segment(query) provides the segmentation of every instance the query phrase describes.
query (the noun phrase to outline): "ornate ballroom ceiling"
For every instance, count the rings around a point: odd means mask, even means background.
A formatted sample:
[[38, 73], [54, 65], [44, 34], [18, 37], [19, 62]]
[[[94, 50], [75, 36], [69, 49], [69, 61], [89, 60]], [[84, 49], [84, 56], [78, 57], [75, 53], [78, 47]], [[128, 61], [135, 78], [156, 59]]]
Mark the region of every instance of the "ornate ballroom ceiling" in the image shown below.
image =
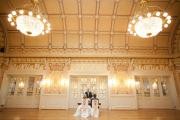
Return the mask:
[[172, 52], [178, 53], [180, 45], [179, 38], [180, 40], [180, 29], [179, 25], [180, 9], [180, 0], [152, 0], [152, 4], [160, 6], [163, 9], [167, 11], [173, 17], [171, 25], [166, 29], [160, 33], [157, 37], [146, 39], [139, 38], [128, 34], [127, 30], [128, 22], [132, 16], [138, 0], [39, 0], [42, 11], [46, 15], [52, 26], [52, 30], [50, 34], [38, 37], [29, 37], [25, 36], [18, 32], [15, 28], [10, 26], [7, 20], [7, 15], [14, 9], [23, 7], [23, 5], [29, 3], [30, 5], [30, 0], [0, 0], [0, 17], [1, 29], [0, 27], [1, 35], [1, 47], [5, 46], [6, 50], [5, 56], [34, 56], [38, 57], [42, 56], [61, 57], [87, 57], [91, 56], [96, 57], [146, 57], [144, 56], [153, 57], [172, 57]]

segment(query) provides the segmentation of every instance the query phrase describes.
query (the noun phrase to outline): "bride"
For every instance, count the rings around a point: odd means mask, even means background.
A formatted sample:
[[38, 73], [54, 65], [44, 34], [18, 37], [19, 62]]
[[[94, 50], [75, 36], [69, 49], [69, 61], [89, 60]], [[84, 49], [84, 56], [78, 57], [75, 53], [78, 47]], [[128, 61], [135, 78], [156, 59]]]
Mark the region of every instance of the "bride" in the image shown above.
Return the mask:
[[84, 96], [82, 100], [82, 101], [81, 105], [79, 105], [74, 115], [75, 116], [79, 116], [85, 118], [89, 117], [90, 115], [91, 117], [91, 108], [88, 104], [89, 101], [88, 101], [87, 97]]

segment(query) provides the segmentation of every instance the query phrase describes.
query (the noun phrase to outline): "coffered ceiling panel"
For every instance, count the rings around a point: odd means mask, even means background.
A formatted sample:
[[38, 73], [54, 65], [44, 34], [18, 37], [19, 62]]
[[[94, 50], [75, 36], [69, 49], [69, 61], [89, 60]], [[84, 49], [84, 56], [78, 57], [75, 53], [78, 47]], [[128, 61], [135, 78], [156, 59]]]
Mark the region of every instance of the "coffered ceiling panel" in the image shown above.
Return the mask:
[[93, 17], [84, 16], [82, 19], [82, 30], [85, 31], [95, 31], [95, 18]]
[[113, 35], [112, 38], [112, 42], [113, 48], [118, 48], [125, 47], [126, 35], [122, 34], [118, 34], [120, 35]]
[[64, 46], [64, 34], [56, 32], [53, 32], [52, 35], [52, 47], [57, 48], [63, 48]]
[[104, 0], [102, 1], [100, 0], [100, 5], [99, 14], [102, 15], [112, 15], [113, 14], [114, 6], [114, 0]]
[[19, 8], [30, 7], [32, 5], [31, 0], [5, 0], [9, 2], [10, 7], [13, 7], [15, 10], [15, 8]]
[[63, 30], [63, 25], [62, 18], [58, 15], [49, 15], [49, 21], [51, 24], [52, 31], [53, 30]]
[[82, 14], [93, 14], [91, 15], [95, 14], [96, 10], [96, 0], [83, 0], [81, 1], [82, 5]]
[[128, 21], [128, 17], [118, 17], [120, 16], [116, 17], [114, 27], [114, 31], [119, 32], [123, 32], [127, 31]]
[[142, 48], [145, 47], [143, 48], [148, 47], [146, 48], [151, 47], [152, 49], [153, 45], [153, 38], [147, 38], [145, 39], [137, 37], [131, 36], [129, 36], [128, 41], [128, 43], [129, 47], [133, 48], [134, 47]]
[[168, 47], [169, 43], [168, 45], [168, 36], [164, 35], [159, 35], [157, 38], [157, 46], [160, 47]]
[[49, 44], [48, 40], [48, 36], [46, 33], [46, 35], [35, 37], [31, 37], [25, 36], [25, 41], [24, 39], [25, 45], [25, 47], [48, 47], [48, 42]]
[[79, 48], [79, 35], [77, 34], [67, 34], [67, 48]]
[[102, 16], [100, 17], [99, 18], [98, 31], [110, 31], [111, 27], [111, 17], [107, 16]]
[[168, 6], [169, 5], [170, 5], [169, 1], [154, 1], [149, 4], [152, 6], [158, 6], [163, 10], [167, 8]]
[[84, 34], [82, 38], [82, 44], [83, 48], [94, 48], [94, 34]]
[[0, 5], [0, 12], [2, 13], [6, 13], [6, 14], [10, 11], [11, 11], [10, 7], [8, 6], [10, 6], [7, 2], [7, 0], [1, 0]]
[[173, 16], [179, 16], [180, 14], [180, 1], [178, 2], [173, 3], [173, 5], [169, 6], [170, 7], [166, 10], [169, 11], [170, 15]]
[[21, 41], [21, 34], [17, 32], [9, 32], [8, 35], [8, 43], [9, 47], [16, 47], [20, 46], [22, 42]]
[[170, 25], [169, 24], [168, 28], [163, 29], [162, 33], [163, 32], [171, 32], [173, 27], [174, 27], [175, 23], [177, 19], [173, 19], [170, 21], [172, 21]]
[[44, 1], [47, 11], [48, 14], [61, 14], [61, 13], [58, 0], [44, 0]]
[[98, 48], [110, 48], [110, 35], [103, 34], [99, 34], [98, 37]]
[[66, 22], [67, 30], [79, 30], [79, 17], [75, 15], [71, 16], [66, 16]]
[[16, 30], [16, 28], [10, 25], [8, 21], [7, 22], [7, 17], [5, 16], [1, 16], [0, 18], [3, 23], [3, 27], [4, 26], [7, 28], [5, 29], [12, 30]]
[[63, 4], [63, 9], [64, 7], [65, 14], [78, 14], [78, 7], [77, 0], [62, 0]]
[[130, 15], [131, 10], [133, 5], [133, 0], [119, 0], [117, 11], [117, 15]]

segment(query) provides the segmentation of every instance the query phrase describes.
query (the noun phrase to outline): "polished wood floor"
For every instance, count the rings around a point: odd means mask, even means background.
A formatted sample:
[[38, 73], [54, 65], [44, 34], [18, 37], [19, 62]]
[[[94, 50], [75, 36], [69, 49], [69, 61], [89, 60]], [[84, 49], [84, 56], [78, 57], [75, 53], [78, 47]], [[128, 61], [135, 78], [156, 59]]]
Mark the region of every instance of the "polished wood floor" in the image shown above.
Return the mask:
[[77, 118], [73, 116], [75, 110], [47, 110], [29, 109], [4, 109], [4, 110], [0, 112], [0, 120], [180, 120], [180, 111], [176, 110], [146, 110], [148, 109], [142, 110], [101, 110], [101, 113], [99, 118], [97, 119], [93, 118], [83, 119]]

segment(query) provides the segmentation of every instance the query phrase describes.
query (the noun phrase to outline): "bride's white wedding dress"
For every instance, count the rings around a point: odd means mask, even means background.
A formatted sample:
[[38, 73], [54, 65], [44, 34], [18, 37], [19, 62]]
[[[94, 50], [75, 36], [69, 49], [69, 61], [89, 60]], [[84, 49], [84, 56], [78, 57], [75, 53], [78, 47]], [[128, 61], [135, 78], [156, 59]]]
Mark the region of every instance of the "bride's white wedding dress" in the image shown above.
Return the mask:
[[75, 116], [79, 116], [85, 118], [89, 117], [90, 115], [91, 117], [91, 111], [92, 113], [91, 108], [88, 104], [88, 99], [83, 99], [82, 102], [82, 104], [78, 106], [78, 107], [74, 115]]

